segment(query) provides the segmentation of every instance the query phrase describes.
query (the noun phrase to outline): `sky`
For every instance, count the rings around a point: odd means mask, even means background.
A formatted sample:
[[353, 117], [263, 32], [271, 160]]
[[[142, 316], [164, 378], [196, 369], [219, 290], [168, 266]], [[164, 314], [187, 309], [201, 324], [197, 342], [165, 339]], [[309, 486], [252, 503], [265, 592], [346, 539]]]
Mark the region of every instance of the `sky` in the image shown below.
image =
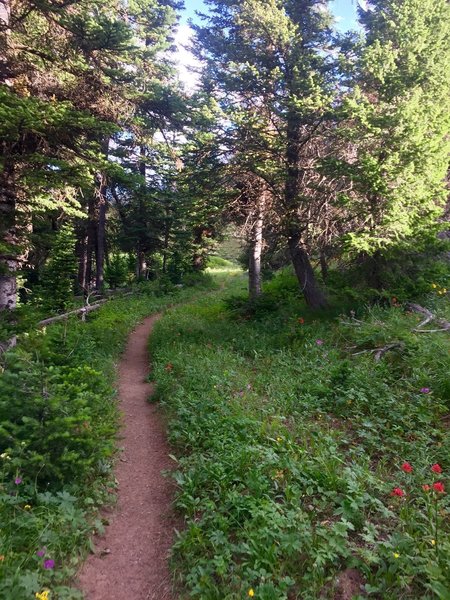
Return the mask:
[[[337, 19], [336, 27], [340, 30], [347, 30], [356, 26], [356, 8], [357, 0], [332, 0], [330, 4], [333, 11]], [[184, 0], [185, 6], [182, 22], [187, 23], [188, 18], [196, 19], [195, 11], [198, 10], [202, 11], [204, 8], [203, 0]]]
[[[185, 6], [175, 39], [178, 50], [176, 56], [176, 61], [178, 64], [178, 71], [180, 80], [184, 83], [186, 90], [193, 91], [197, 85], [198, 77], [189, 68], [198, 66], [188, 47], [192, 32], [188, 24], [189, 19], [197, 21], [196, 11], [206, 11], [202, 0], [184, 0]], [[336, 18], [336, 29], [342, 32], [356, 28], [356, 7], [358, 0], [333, 0], [329, 3]], [[359, 0], [360, 3], [365, 0]]]

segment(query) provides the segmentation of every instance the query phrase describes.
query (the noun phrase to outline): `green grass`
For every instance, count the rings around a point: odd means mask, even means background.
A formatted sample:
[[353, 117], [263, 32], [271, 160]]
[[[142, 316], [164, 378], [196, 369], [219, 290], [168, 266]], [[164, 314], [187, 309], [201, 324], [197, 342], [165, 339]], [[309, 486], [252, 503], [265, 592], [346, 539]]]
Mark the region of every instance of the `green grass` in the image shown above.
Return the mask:
[[[268, 296], [251, 305], [241, 299], [246, 282], [235, 276], [228, 288], [168, 313], [158, 324], [151, 341], [158, 398], [168, 413], [170, 438], [179, 464], [174, 476], [178, 485], [176, 504], [187, 521], [174, 546], [174, 569], [188, 597], [206, 600], [226, 600], [246, 598], [251, 589], [259, 600], [335, 598], [338, 575], [349, 568], [358, 570], [367, 596], [383, 600], [450, 598], [450, 527], [448, 494], [422, 489], [440, 480], [450, 492], [450, 414], [449, 345], [447, 334], [419, 334], [410, 332], [421, 318], [398, 307], [357, 309], [359, 323], [335, 310], [319, 317], [307, 311], [283, 283], [270, 282]], [[445, 299], [429, 295], [428, 306], [449, 317]], [[376, 362], [371, 350], [396, 341], [400, 345]], [[400, 468], [406, 460], [414, 467], [410, 474]], [[435, 462], [442, 466], [442, 475], [430, 471]], [[405, 496], [392, 495], [394, 488], [401, 488]]]
[[[115, 454], [118, 413], [115, 397], [115, 365], [129, 332], [143, 317], [213, 289], [216, 284], [205, 278], [195, 287], [177, 288], [157, 283], [142, 283], [135, 295], [114, 300], [90, 315], [86, 323], [75, 320], [50, 326], [43, 330], [31, 330], [21, 335], [18, 347], [0, 357], [0, 599], [5, 600], [29, 600], [44, 589], [51, 590], [50, 600], [80, 598], [80, 594], [67, 583], [76, 572], [80, 559], [88, 550], [92, 531], [102, 531], [104, 525], [98, 517], [98, 510], [104, 503], [113, 501], [115, 495], [112, 468]], [[45, 560], [55, 561], [51, 568], [45, 568]]]

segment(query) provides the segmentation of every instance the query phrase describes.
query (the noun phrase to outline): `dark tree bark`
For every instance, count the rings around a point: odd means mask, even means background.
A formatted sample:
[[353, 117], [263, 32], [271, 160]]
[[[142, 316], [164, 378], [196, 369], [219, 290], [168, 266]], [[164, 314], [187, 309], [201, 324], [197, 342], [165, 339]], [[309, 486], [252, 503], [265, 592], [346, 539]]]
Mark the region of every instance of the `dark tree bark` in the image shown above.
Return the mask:
[[317, 283], [308, 254], [304, 246], [302, 238], [302, 226], [297, 221], [297, 213], [302, 192], [301, 185], [301, 126], [298, 116], [292, 111], [287, 120], [287, 139], [286, 160], [287, 166], [285, 190], [285, 203], [288, 221], [286, 229], [290, 254], [299, 285], [307, 303], [312, 309], [320, 309], [327, 305], [326, 298]]
[[194, 229], [194, 239], [193, 241], [195, 250], [192, 259], [192, 264], [193, 270], [198, 272], [203, 270], [205, 266], [206, 258], [205, 252], [202, 252], [202, 249], [204, 242], [205, 237], [208, 233], [204, 226], [200, 226]]
[[288, 240], [288, 245], [295, 272], [298, 279], [301, 290], [309, 307], [316, 309], [320, 309], [327, 306], [327, 301], [322, 291], [319, 287], [307, 252], [302, 246], [301, 237], [299, 234], [292, 233]]
[[321, 271], [322, 279], [324, 283], [327, 281], [328, 275], [328, 264], [326, 255], [324, 251], [325, 250], [321, 250], [320, 255], [320, 267]]
[[252, 300], [260, 296], [262, 292], [261, 277], [261, 264], [263, 245], [263, 237], [264, 217], [266, 201], [266, 190], [261, 192], [256, 204], [255, 219], [252, 229], [250, 238], [249, 259], [249, 295]]
[[383, 258], [380, 251], [378, 250], [371, 256], [367, 257], [367, 280], [368, 286], [380, 291], [383, 287]]

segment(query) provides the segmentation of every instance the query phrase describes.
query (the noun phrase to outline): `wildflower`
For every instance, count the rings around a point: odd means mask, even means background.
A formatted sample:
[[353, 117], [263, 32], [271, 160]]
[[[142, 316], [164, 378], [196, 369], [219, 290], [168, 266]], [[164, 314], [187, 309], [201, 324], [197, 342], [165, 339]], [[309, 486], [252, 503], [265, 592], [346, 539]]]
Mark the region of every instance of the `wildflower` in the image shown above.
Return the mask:
[[402, 489], [397, 487], [398, 488], [394, 488], [391, 494], [393, 496], [403, 497], [405, 494], [405, 493]]
[[14, 482], [16, 485], [20, 485], [22, 482], [22, 478], [18, 477], [17, 476]]
[[46, 552], [46, 547], [44, 547], [42, 548], [36, 552], [36, 554], [38, 557], [42, 557], [45, 556]]
[[304, 318], [303, 317], [299, 317], [297, 320], [299, 324], [304, 324], [305, 322]]
[[50, 591], [48, 590], [44, 590], [41, 592], [36, 592], [35, 596], [37, 600], [49, 600], [49, 595]]
[[276, 440], [279, 444], [282, 440], [282, 437], [279, 437], [279, 435], [276, 439]]
[[445, 288], [443, 288], [442, 291], [443, 294], [446, 294], [447, 293], [447, 289]]
[[165, 367], [165, 370], [169, 372], [173, 370], [173, 365], [172, 363], [168, 363]]
[[248, 592], [248, 596], [250, 597], [254, 597], [255, 594], [253, 589], [251, 587]]
[[10, 456], [5, 452], [1, 454], [0, 453], [0, 458], [6, 460], [10, 460]]
[[442, 473], [442, 469], [440, 465], [437, 463], [435, 464], [433, 464], [431, 468], [431, 471], [438, 474]]
[[44, 568], [48, 570], [53, 569], [55, 565], [55, 561], [51, 559], [46, 559], [43, 564]]
[[425, 492], [429, 492], [431, 488], [431, 486], [427, 484], [424, 484], [422, 487], [422, 488]]
[[24, 506], [24, 510], [29, 510], [31, 509], [31, 505], [27, 504]]
[[437, 482], [433, 484], [433, 488], [436, 492], [440, 493], [444, 493], [445, 491], [444, 485], [440, 482]]
[[406, 462], [404, 462], [401, 467], [402, 470], [407, 473], [411, 473], [413, 470], [413, 469], [410, 463]]
[[5, 556], [4, 555], [0, 555], [0, 562], [3, 562], [5, 560]]
[[429, 394], [431, 390], [429, 389], [431, 388], [426, 387], [422, 387], [420, 390], [421, 393], [425, 394]]
[[393, 555], [394, 558], [397, 559], [400, 557], [400, 554], [396, 552], [394, 552]]
[[316, 342], [317, 345], [320, 346], [324, 344], [324, 341], [321, 339], [317, 339]]
[[431, 286], [434, 290], [435, 289], [437, 288], [437, 284], [436, 283], [432, 283]]
[[436, 545], [436, 540], [434, 539], [433, 538], [430, 542], [431, 545], [434, 546]]

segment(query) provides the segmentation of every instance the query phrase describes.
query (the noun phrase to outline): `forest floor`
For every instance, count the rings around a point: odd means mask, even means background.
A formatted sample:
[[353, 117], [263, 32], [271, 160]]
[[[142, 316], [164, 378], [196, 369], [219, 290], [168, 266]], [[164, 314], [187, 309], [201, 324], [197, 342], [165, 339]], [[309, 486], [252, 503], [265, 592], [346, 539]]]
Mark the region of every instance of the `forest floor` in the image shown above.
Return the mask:
[[120, 443], [122, 452], [116, 468], [116, 476], [118, 483], [118, 505], [103, 516], [110, 522], [104, 535], [95, 539], [95, 552], [86, 560], [79, 577], [79, 584], [88, 600], [118, 600], [124, 598], [136, 600], [169, 600], [172, 596], [171, 584], [167, 562], [168, 553], [172, 542], [174, 526], [171, 502], [173, 495], [173, 483], [161, 473], [171, 467], [163, 423], [156, 407], [147, 401], [153, 392], [153, 385], [147, 382], [149, 370], [147, 342], [159, 314], [146, 318], [130, 335], [126, 349], [119, 365], [119, 397], [123, 420], [122, 438]]
[[[240, 273], [215, 273], [216, 289], [179, 303], [161, 317], [150, 316], [132, 333], [119, 367], [119, 396], [124, 419], [123, 455], [117, 466], [118, 505], [105, 516], [110, 523], [105, 536], [95, 540], [96, 550], [81, 570], [80, 585], [88, 600], [166, 600], [185, 597], [201, 600], [238, 600], [249, 596], [264, 600], [348, 600], [370, 596], [390, 600], [449, 599], [450, 511], [448, 484], [450, 436], [449, 427], [449, 341], [446, 335], [423, 335], [415, 329], [422, 316], [409, 312], [397, 301], [391, 306], [352, 304], [351, 308], [339, 302], [322, 314], [311, 313], [298, 297], [297, 284], [289, 273], [281, 273], [265, 286], [265, 295], [255, 303], [247, 302], [245, 278]], [[448, 303], [432, 293], [423, 301], [436, 315], [448, 318]], [[147, 343], [150, 338], [154, 387], [147, 382], [149, 369]], [[176, 539], [173, 531], [182, 518], [184, 522]], [[173, 589], [175, 576], [186, 592]], [[154, 402], [159, 402], [167, 418], [167, 433], [161, 410]], [[172, 470], [172, 484], [161, 472]], [[169, 552], [175, 573], [168, 571]]]
[[[176, 482], [175, 505], [185, 522], [172, 550], [172, 566], [187, 592], [180, 597], [201, 600], [242, 600], [248, 596], [260, 600], [359, 600], [367, 596], [383, 600], [450, 599], [450, 500], [448, 492], [450, 467], [450, 341], [447, 333], [423, 333], [415, 330], [423, 318], [395, 300], [370, 304], [333, 296], [330, 309], [319, 314], [309, 311], [298, 295], [298, 284], [290, 271], [284, 271], [265, 284], [264, 296], [252, 303], [248, 303], [245, 277], [229, 276], [222, 290], [169, 310], [157, 324], [151, 337], [152, 377], [157, 383], [155, 398], [168, 416], [168, 439], [177, 462], [173, 476]], [[430, 281], [430, 292], [420, 302], [439, 317], [449, 319], [449, 302], [436, 292], [437, 285]]]

